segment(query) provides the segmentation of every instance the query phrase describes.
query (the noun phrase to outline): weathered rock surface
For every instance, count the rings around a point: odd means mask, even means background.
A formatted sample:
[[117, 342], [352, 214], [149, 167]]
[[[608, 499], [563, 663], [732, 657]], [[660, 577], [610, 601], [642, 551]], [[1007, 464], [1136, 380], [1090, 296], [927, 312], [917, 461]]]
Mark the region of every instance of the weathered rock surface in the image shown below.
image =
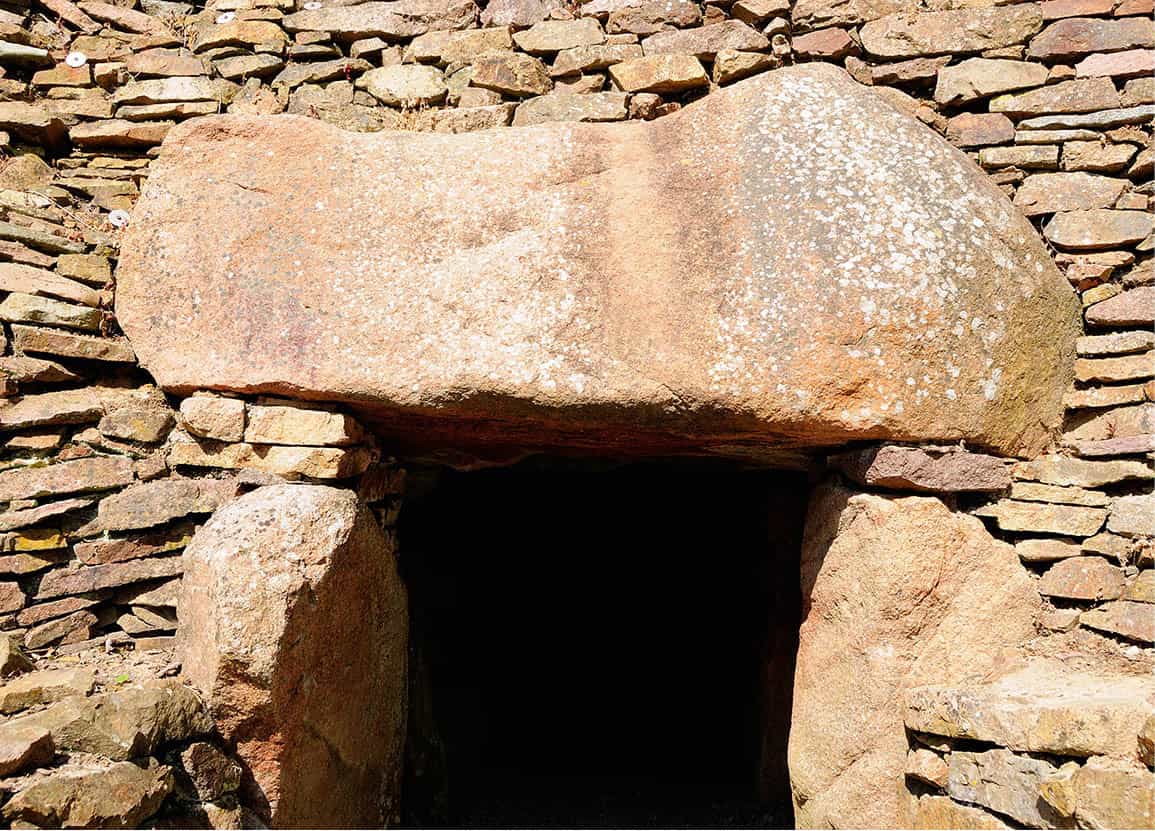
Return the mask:
[[804, 610], [796, 672], [789, 759], [799, 827], [910, 827], [914, 803], [904, 788], [903, 776], [908, 747], [901, 713], [903, 690], [932, 683], [957, 683], [981, 677], [994, 666], [1001, 652], [1031, 637], [1039, 599], [1012, 546], [992, 538], [976, 519], [950, 512], [938, 499], [923, 497], [885, 498], [824, 486], [812, 496], [807, 520], [802, 563]]
[[1155, 826], [1155, 774], [1137, 762], [1100, 757], [1093, 759], [1067, 776], [1058, 777], [1043, 783], [1041, 789], [1044, 800], [1063, 814], [1074, 818], [1079, 828], [1150, 828]]
[[0, 687], [0, 713], [9, 714], [37, 705], [51, 703], [66, 697], [77, 695], [86, 695], [92, 690], [95, 679], [91, 670], [81, 669], [57, 669], [31, 672], [9, 681]]
[[1137, 736], [1155, 704], [1155, 679], [1137, 675], [1098, 674], [1075, 669], [1056, 660], [1036, 659], [982, 683], [957, 686], [935, 685], [907, 690], [905, 698], [905, 723], [908, 729], [937, 735], [988, 742], [1014, 750], [1077, 757], [1108, 755], [1134, 758], [1137, 753]]
[[887, 58], [915, 57], [922, 55], [975, 52], [1004, 47], [1023, 42], [1042, 27], [1042, 15], [1035, 4], [1023, 4], [1015, 6], [980, 8], [962, 8], [916, 14], [898, 13], [866, 23], [860, 31], [863, 47], [871, 55]]
[[1064, 827], [1060, 815], [1039, 797], [1039, 782], [1057, 774], [1057, 768], [1045, 760], [1017, 755], [1007, 750], [998, 749], [979, 753], [971, 752], [955, 752], [951, 754], [950, 775], [947, 791], [950, 796], [963, 802], [981, 805], [1033, 828]]
[[17, 821], [39, 827], [98, 828], [127, 828], [136, 827], [157, 812], [174, 785], [169, 767], [152, 764], [145, 768], [129, 762], [119, 762], [105, 769], [65, 770], [52, 774], [23, 790], [3, 807], [3, 816], [11, 822]]
[[1122, 193], [1126, 183], [1117, 179], [1081, 172], [1036, 173], [1025, 178], [1015, 195], [1014, 204], [1029, 216], [1057, 212], [1105, 208], [1111, 206]]
[[1148, 644], [1155, 643], [1155, 616], [1151, 604], [1119, 599], [1083, 613], [1080, 617], [1080, 622], [1090, 628]]
[[935, 452], [913, 447], [888, 446], [848, 452], [832, 457], [828, 462], [859, 484], [902, 490], [929, 492], [970, 492], [999, 491], [1011, 486], [1011, 476], [1005, 460], [990, 455], [961, 452]]
[[258, 489], [218, 511], [189, 545], [180, 602], [182, 663], [187, 676], [207, 694], [218, 729], [250, 769], [249, 797], [277, 827], [380, 826], [396, 816], [406, 708], [406, 602], [390, 546], [371, 514], [352, 492], [319, 486], [280, 485]]
[[977, 807], [958, 803], [948, 797], [930, 795], [919, 798], [913, 828], [925, 829], [1007, 829], [1012, 828], [997, 817]]
[[58, 749], [96, 754], [115, 760], [128, 760], [148, 755], [164, 744], [212, 732], [213, 724], [196, 692], [172, 679], [152, 681], [87, 698], [72, 696], [61, 699], [45, 710], [12, 719], [3, 725], [3, 733], [18, 736], [48, 729]]
[[938, 71], [934, 99], [941, 104], [959, 104], [1004, 92], [1044, 84], [1048, 75], [1048, 69], [1041, 65], [1019, 61], [972, 58], [950, 67], [946, 67]]
[[[302, 118], [208, 118], [179, 125], [146, 185], [126, 237], [118, 276], [117, 315], [147, 367], [170, 391], [210, 387], [350, 401], [423, 438], [467, 420], [516, 442], [556, 443], [559, 433], [577, 429], [604, 448], [609, 437], [643, 448], [743, 437], [764, 442], [828, 444], [853, 438], [956, 439], [1016, 452], [1039, 450], [1058, 419], [1074, 338], [1075, 301], [1028, 224], [961, 154], [830, 67], [808, 64], [736, 84], [656, 123], [613, 126], [566, 124], [451, 137], [346, 134]], [[485, 226], [487, 239], [462, 244], [461, 228]], [[325, 147], [325, 173], [300, 147]], [[887, 229], [898, 216], [913, 224], [902, 238]], [[848, 227], [830, 218], [865, 209]], [[775, 220], [784, 205], [792, 206], [789, 222]]]

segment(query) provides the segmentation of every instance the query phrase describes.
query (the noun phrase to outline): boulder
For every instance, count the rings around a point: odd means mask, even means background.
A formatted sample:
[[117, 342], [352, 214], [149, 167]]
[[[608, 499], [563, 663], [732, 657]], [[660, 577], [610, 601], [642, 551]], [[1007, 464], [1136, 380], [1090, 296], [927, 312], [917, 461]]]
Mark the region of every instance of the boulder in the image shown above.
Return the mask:
[[935, 497], [886, 498], [870, 494], [857, 494], [826, 484], [811, 496], [802, 552], [803, 621], [800, 632], [789, 749], [789, 765], [798, 827], [910, 827], [914, 805], [903, 781], [908, 749], [902, 710], [904, 690], [932, 683], [956, 683], [979, 679], [996, 665], [1003, 652], [1032, 637], [1040, 599], [1012, 546], [992, 538], [977, 519], [952, 512]]
[[[1047, 446], [1069, 384], [1079, 304], [1030, 225], [963, 154], [834, 67], [810, 63], [749, 78], [654, 122], [613, 125], [560, 123], [450, 137], [407, 133], [351, 134], [307, 118], [208, 117], [179, 124], [157, 162], [124, 236], [117, 278], [117, 317], [147, 369], [171, 393], [209, 388], [348, 402], [383, 434], [421, 441], [548, 447], [582, 438], [598, 449], [648, 453], [739, 443], [828, 446], [855, 439], [945, 440], [1029, 455]], [[521, 76], [481, 62], [508, 63], [510, 53], [490, 52], [475, 61], [472, 83], [518, 94]], [[618, 80], [634, 61], [695, 60], [687, 55], [654, 55], [610, 67]], [[301, 153], [301, 147], [325, 148], [323, 157]], [[910, 234], [891, 232], [901, 218]]]
[[392, 546], [365, 505], [350, 491], [314, 485], [280, 485], [260, 488], [219, 510], [199, 532], [185, 553], [186, 569], [180, 601], [180, 655], [185, 673], [207, 695], [220, 733], [232, 746], [252, 776], [245, 784], [248, 802], [277, 827], [380, 827], [396, 820], [406, 709], [407, 614], [405, 593], [395, 568]]

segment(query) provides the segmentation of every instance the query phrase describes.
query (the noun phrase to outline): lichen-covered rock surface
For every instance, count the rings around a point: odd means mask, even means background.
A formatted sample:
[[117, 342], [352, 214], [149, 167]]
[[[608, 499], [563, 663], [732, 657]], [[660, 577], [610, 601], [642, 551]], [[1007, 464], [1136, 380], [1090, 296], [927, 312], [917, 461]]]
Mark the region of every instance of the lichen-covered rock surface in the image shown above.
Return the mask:
[[462, 421], [535, 432], [525, 440], [555, 446], [577, 431], [610, 442], [666, 448], [739, 438], [812, 447], [859, 438], [961, 439], [1015, 454], [1041, 450], [1058, 424], [1077, 325], [1075, 300], [1026, 220], [960, 152], [832, 67], [810, 65], [779, 70], [748, 80], [651, 124], [555, 124], [463, 135], [351, 134], [300, 116], [204, 118], [171, 131], [136, 208], [118, 271], [117, 314], [144, 366], [170, 391], [212, 388], [353, 402], [394, 430]]

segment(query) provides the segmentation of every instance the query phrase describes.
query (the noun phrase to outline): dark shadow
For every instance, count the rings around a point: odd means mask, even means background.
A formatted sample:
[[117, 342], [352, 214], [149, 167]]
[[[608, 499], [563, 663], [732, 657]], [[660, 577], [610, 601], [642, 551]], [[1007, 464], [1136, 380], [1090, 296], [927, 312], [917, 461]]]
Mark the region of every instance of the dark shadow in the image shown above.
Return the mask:
[[408, 826], [521, 827], [792, 827], [785, 757], [799, 613], [798, 554], [807, 488], [805, 475], [779, 472], [742, 472], [701, 463], [605, 465], [533, 462], [485, 472], [424, 471], [413, 476], [400, 519], [401, 570], [409, 588], [416, 687], [412, 692], [410, 746], [403, 806]]

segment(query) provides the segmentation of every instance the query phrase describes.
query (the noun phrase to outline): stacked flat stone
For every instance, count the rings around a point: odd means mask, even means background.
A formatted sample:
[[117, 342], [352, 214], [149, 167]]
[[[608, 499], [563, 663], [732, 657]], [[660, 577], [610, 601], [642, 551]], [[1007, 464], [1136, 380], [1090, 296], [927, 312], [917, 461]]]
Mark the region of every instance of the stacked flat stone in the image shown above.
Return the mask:
[[[608, 121], [657, 118], [716, 88], [793, 61], [833, 61], [972, 156], [1041, 230], [1085, 307], [1086, 336], [1079, 342], [1067, 429], [1053, 456], [1009, 461], [947, 448], [876, 448], [836, 463], [861, 488], [939, 495], [960, 515], [968, 508], [1013, 547], [1040, 597], [1044, 638], [1100, 638], [1106, 649], [1149, 660], [1155, 636], [1152, 477], [1155, 365], [1151, 123], [1155, 115], [1155, 34], [1151, 0], [1046, 0], [1038, 3], [896, 4], [818, 0], [595, 0], [576, 6], [556, 0], [376, 0], [360, 3], [229, 0], [208, 4], [154, 0], [0, 3], [0, 144], [9, 156], [0, 171], [0, 397], [0, 627], [34, 654], [120, 645], [144, 650], [171, 646], [184, 547], [205, 517], [246, 488], [283, 478], [348, 483], [379, 506], [387, 526], [396, 516], [397, 472], [374, 464], [377, 450], [353, 414], [322, 406], [196, 391], [172, 401], [140, 371], [112, 313], [119, 228], [131, 210], [161, 141], [176, 122], [208, 113], [302, 114], [357, 131], [400, 129], [454, 132], [554, 121]], [[921, 825], [1147, 827], [1154, 724], [1120, 716], [1114, 733], [1059, 747], [940, 717], [964, 693], [980, 700], [994, 689], [1035, 702], [1007, 716], [1028, 737], [1047, 719], [1056, 679], [1094, 691], [1104, 682], [1033, 663], [1030, 671], [983, 689], [949, 688], [908, 694], [905, 719], [913, 737], [907, 769]], [[167, 779], [133, 779], [141, 800], [115, 809], [117, 825], [137, 824]], [[1068, 705], [1066, 720], [1093, 723], [1104, 708], [1089, 694]], [[42, 763], [44, 740], [27, 746], [13, 776]], [[972, 738], [997, 748], [974, 753]]]

